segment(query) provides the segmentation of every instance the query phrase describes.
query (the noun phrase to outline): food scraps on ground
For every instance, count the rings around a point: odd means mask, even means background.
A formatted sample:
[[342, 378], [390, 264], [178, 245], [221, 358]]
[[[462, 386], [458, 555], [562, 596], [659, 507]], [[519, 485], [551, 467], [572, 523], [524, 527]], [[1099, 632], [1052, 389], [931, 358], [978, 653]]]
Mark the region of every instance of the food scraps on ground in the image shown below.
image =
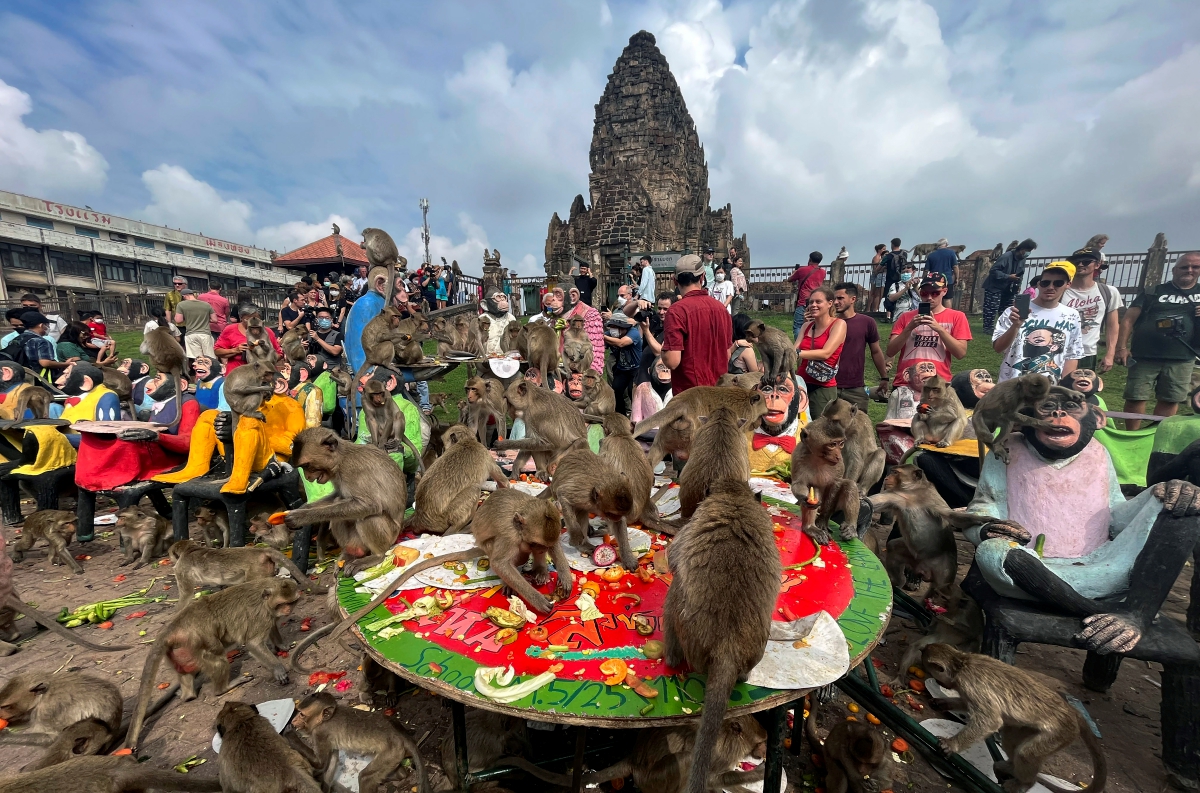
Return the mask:
[[118, 598], [80, 606], [73, 611], [68, 612], [65, 607], [55, 619], [68, 628], [77, 627], [85, 623], [95, 624], [108, 621], [121, 608], [163, 601], [164, 597], [150, 598], [145, 596], [157, 579], [152, 579], [147, 587], [134, 593]]
[[[614, 565], [599, 572], [599, 576], [604, 580], [608, 582], [616, 582], [623, 578], [626, 572], [620, 565]], [[598, 546], [601, 547], [608, 547], [606, 546]]]
[[308, 684], [310, 687], [329, 683], [340, 679], [348, 673], [344, 670], [340, 671], [319, 671], [312, 673], [309, 677]]
[[642, 646], [642, 653], [647, 659], [654, 660], [662, 658], [665, 652], [665, 645], [660, 640], [649, 640]]
[[511, 628], [504, 628], [497, 632], [493, 638], [495, 642], [502, 645], [506, 645], [515, 642], [518, 636], [518, 630]]
[[612, 658], [602, 662], [599, 667], [600, 672], [607, 676], [604, 682], [610, 686], [616, 686], [622, 684], [625, 680], [628, 673], [628, 666], [624, 660], [617, 658]]
[[548, 639], [548, 630], [543, 626], [534, 626], [526, 633], [532, 641], [543, 642]]
[[923, 681], [919, 679], [915, 678], [909, 681], [910, 688], [917, 692], [922, 693], [925, 691], [926, 687]]
[[909, 750], [909, 745], [905, 739], [898, 737], [891, 743], [892, 750], [901, 753], [905, 752]]
[[311, 630], [312, 617], [305, 617], [302, 621], [298, 629], [302, 632], [307, 632]]
[[485, 611], [485, 617], [498, 627], [519, 629], [526, 624], [526, 620], [521, 616], [509, 610], [496, 606], [489, 606]]
[[626, 673], [625, 682], [636, 693], [645, 698], [654, 698], [658, 696], [658, 690], [648, 685], [639, 678], [631, 671], [631, 670]]

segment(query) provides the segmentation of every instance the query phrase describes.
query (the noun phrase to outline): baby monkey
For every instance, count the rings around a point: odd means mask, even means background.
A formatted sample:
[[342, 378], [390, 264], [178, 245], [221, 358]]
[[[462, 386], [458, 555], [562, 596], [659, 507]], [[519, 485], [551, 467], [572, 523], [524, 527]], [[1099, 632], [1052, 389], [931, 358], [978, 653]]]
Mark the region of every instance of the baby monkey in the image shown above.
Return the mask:
[[1031, 674], [985, 655], [964, 653], [946, 644], [930, 644], [922, 651], [922, 666], [941, 686], [957, 691], [959, 698], [935, 700], [935, 706], [948, 710], [967, 710], [968, 721], [964, 729], [952, 737], [939, 739], [943, 750], [949, 753], [960, 753], [998, 730], [1009, 760], [995, 763], [996, 775], [1011, 777], [1003, 784], [1008, 793], [1022, 793], [1038, 782], [1052, 790], [1062, 793], [1072, 789], [1059, 787], [1046, 779], [1036, 779], [1041, 767], [1050, 756], [1082, 737], [1093, 761], [1093, 781], [1087, 788], [1090, 793], [1102, 793], [1106, 780], [1106, 762], [1099, 742], [1081, 714], [1058, 694]]
[[375, 791], [384, 780], [399, 769], [406, 757], [411, 757], [418, 777], [418, 793], [428, 793], [428, 779], [422, 758], [411, 737], [395, 727], [381, 712], [367, 712], [339, 705], [331, 694], [323, 692], [306, 697], [300, 704], [291, 724], [295, 729], [305, 732], [312, 742], [317, 759], [317, 770], [323, 772], [325, 789], [333, 789], [339, 750], [373, 756], [371, 762], [359, 772], [358, 782], [360, 791]]
[[881, 734], [869, 725], [855, 721], [837, 722], [823, 742], [819, 736], [816, 723], [817, 705], [813, 704], [805, 723], [805, 731], [812, 752], [823, 756], [826, 772], [825, 789], [831, 793], [865, 793], [869, 790], [881, 790], [889, 787], [887, 772], [887, 749]]
[[997, 384], [980, 399], [973, 412], [972, 422], [978, 441], [978, 451], [981, 464], [985, 455], [985, 446], [989, 446], [996, 457], [1007, 465], [1009, 461], [1008, 436], [1016, 427], [1025, 426], [1046, 430], [1052, 427], [1052, 423], [1023, 412], [1032, 409], [1054, 390], [1082, 404], [1087, 400], [1083, 394], [1051, 383], [1046, 376], [1030, 373]]
[[54, 565], [66, 564], [76, 574], [83, 574], [83, 568], [66, 549], [68, 545], [74, 537], [76, 528], [76, 516], [74, 512], [63, 510], [39, 510], [24, 520], [21, 537], [15, 542], [10, 555], [14, 562], [23, 561], [25, 552], [31, 548], [39, 539], [44, 539], [48, 545], [47, 554]]
[[171, 522], [157, 513], [147, 514], [134, 504], [119, 511], [117, 525], [124, 551], [124, 559], [118, 566], [125, 566], [134, 562], [134, 571], [149, 563], [153, 557], [165, 555], [172, 532]]

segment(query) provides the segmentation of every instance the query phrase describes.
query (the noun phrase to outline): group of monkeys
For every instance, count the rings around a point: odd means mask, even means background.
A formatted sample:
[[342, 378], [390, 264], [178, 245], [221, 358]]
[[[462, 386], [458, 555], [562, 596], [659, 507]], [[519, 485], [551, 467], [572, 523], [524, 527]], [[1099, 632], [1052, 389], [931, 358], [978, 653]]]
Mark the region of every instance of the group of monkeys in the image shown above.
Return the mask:
[[[344, 576], [379, 562], [404, 531], [442, 535], [471, 532], [473, 548], [421, 561], [363, 608], [310, 634], [292, 650], [286, 667], [275, 652], [286, 648], [278, 625], [313, 582], [275, 547], [231, 548], [184, 540], [167, 548], [181, 593], [179, 609], [151, 646], [131, 720], [122, 725], [120, 695], [113, 683], [75, 672], [13, 677], [0, 691], [0, 719], [31, 719], [30, 733], [47, 735], [45, 755], [0, 787], [5, 790], [120, 791], [148, 788], [276, 793], [329, 790], [339, 749], [375, 756], [360, 776], [360, 790], [372, 791], [411, 756], [422, 793], [429, 783], [414, 741], [380, 713], [352, 710], [325, 693], [303, 699], [291, 724], [312, 742], [278, 734], [250, 705], [228, 701], [216, 721], [222, 740], [218, 780], [202, 780], [141, 767], [129, 757], [94, 756], [120, 745], [137, 748], [147, 720], [177, 692], [185, 700], [196, 697], [196, 676], [202, 673], [218, 696], [245, 681], [231, 678], [227, 650], [243, 647], [283, 685], [315, 642], [341, 635], [417, 572], [435, 565], [487, 555], [493, 572], [533, 610], [546, 614], [571, 595], [575, 583], [559, 539], [564, 525], [575, 549], [588, 550], [589, 515], [599, 516], [617, 543], [620, 564], [631, 572], [639, 566], [627, 533], [631, 522], [674, 535], [665, 558], [673, 577], [663, 611], [665, 661], [707, 675], [705, 706], [697, 727], [642, 730], [630, 758], [584, 778], [593, 782], [631, 774], [645, 793], [705, 793], [762, 780], [761, 771], [735, 771], [741, 757], [765, 752], [765, 731], [751, 716], [724, 719], [730, 694], [765, 654], [782, 571], [771, 520], [750, 486], [748, 435], [767, 413], [762, 394], [736, 384], [688, 389], [636, 426], [616, 412], [607, 383], [595, 375], [583, 403], [523, 378], [504, 383], [478, 373], [468, 381], [458, 424], [438, 428], [423, 458], [411, 516], [405, 518], [409, 483], [390, 455], [405, 441], [403, 415], [378, 380], [367, 381], [361, 400], [372, 443], [354, 444], [324, 426], [305, 429], [293, 441], [291, 462], [317, 483], [333, 485], [331, 494], [283, 515], [286, 529], [324, 528], [342, 549]], [[950, 529], [970, 519], [951, 510], [915, 466], [897, 466], [884, 480], [882, 493], [863, 498], [884, 474], [885, 460], [867, 415], [838, 399], [803, 430], [792, 457], [792, 489], [804, 508], [803, 530], [819, 545], [830, 542], [830, 520], [839, 520], [842, 539], [860, 537], [871, 516], [887, 510], [901, 535], [886, 544], [887, 571], [897, 583], [911, 572], [953, 599], [957, 552]], [[1104, 760], [1081, 717], [1042, 682], [1025, 671], [958, 649], [978, 645], [972, 607], [953, 605], [937, 631], [913, 644], [900, 670], [920, 657], [931, 677], [960, 696], [945, 706], [967, 711], [968, 727], [944, 746], [954, 752], [999, 729], [1011, 759], [997, 769], [1013, 777], [1009, 790], [1027, 790], [1046, 758], [1083, 734], [1096, 764], [1091, 790], [1104, 788]], [[403, 317], [388, 301], [361, 334], [366, 362], [354, 376], [343, 370], [334, 376], [351, 399], [367, 367], [419, 362], [416, 351], [427, 337], [461, 350], [464, 332], [481, 344], [487, 333], [463, 320], [449, 329], [418, 316]], [[865, 791], [866, 778], [880, 779], [887, 756], [881, 736], [867, 724], [837, 725], [824, 742], [829, 790]], [[997, 455], [1012, 425], [1032, 422], [1029, 407], [1050, 392], [1046, 378], [1029, 375], [997, 386], [979, 403], [974, 419], [981, 442], [1002, 428]], [[467, 724], [472, 766], [509, 760], [555, 784], [564, 780], [506, 755], [521, 751], [513, 721], [478, 711]], [[226, 399], [237, 416], [254, 416], [278, 375], [269, 342], [225, 378]], [[128, 563], [143, 564], [162, 550], [169, 532], [161, 518], [130, 507], [118, 518]], [[920, 432], [953, 439], [953, 391], [939, 377], [926, 383]], [[543, 373], [558, 371], [558, 348], [553, 329], [537, 324], [514, 330], [512, 342]], [[40, 537], [64, 563], [73, 515], [29, 518], [16, 558]], [[495, 451], [515, 450], [514, 475], [531, 459], [547, 488], [537, 497], [511, 487], [490, 449], [489, 417], [496, 429]], [[666, 521], [657, 512], [653, 469], [669, 455], [678, 467], [680, 521]], [[151, 331], [143, 348], [156, 367], [180, 376], [182, 351], [167, 332]], [[384, 231], [364, 230], [368, 256], [388, 273], [396, 248]], [[591, 371], [586, 334], [563, 345], [566, 366]], [[151, 703], [159, 668], [166, 660], [180, 678], [176, 688]], [[604, 427], [597, 454], [588, 445], [588, 423]], [[507, 416], [523, 420], [523, 438], [506, 437]], [[658, 430], [647, 453], [636, 439], [650, 429]], [[187, 596], [198, 587], [226, 588], [196, 600]], [[480, 491], [489, 479], [497, 490], [480, 503]], [[740, 593], [739, 608], [729, 608], [729, 592]], [[782, 354], [779, 369], [795, 369]], [[285, 567], [295, 580], [275, 577]], [[537, 590], [553, 582], [550, 597]]]

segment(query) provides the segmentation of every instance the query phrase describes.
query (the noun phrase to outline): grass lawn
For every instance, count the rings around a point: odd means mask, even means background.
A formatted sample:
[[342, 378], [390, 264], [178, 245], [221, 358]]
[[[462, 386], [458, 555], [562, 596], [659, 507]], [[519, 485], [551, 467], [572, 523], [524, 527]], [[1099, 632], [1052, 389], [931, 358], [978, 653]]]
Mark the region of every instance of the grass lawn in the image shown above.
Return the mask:
[[[995, 377], [1002, 357], [992, 349], [989, 338], [983, 334], [979, 316], [973, 316], [970, 320], [973, 337], [965, 357], [952, 363], [952, 372], [981, 368], [989, 370]], [[439, 410], [439, 416], [447, 422], [457, 419], [457, 403], [463, 396], [466, 377], [465, 368], [459, 367], [447, 375], [444, 380], [430, 383], [431, 392], [451, 394], [445, 407]], [[1119, 366], [1103, 376], [1105, 388], [1102, 394], [1111, 410], [1120, 410], [1123, 406], [1123, 393], [1127, 371]], [[140, 330], [128, 331], [116, 331], [111, 334], [117, 341], [120, 357], [137, 357], [142, 335]], [[757, 318], [790, 334], [792, 327], [792, 315], [779, 313], [754, 313]], [[870, 415], [873, 421], [882, 421], [886, 412], [886, 404], [870, 402]], [[867, 383], [873, 383], [876, 373], [868, 353], [866, 362]], [[891, 325], [880, 324], [881, 341], [885, 347]], [[433, 354], [437, 344], [431, 341], [426, 344], [426, 351]], [[1153, 410], [1152, 401], [1146, 410]]]

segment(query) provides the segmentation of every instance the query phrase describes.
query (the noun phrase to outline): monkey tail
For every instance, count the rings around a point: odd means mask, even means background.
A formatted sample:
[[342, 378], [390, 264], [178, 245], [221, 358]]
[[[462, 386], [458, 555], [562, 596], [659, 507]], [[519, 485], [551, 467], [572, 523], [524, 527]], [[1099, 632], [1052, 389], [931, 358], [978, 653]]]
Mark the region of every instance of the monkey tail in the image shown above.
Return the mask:
[[324, 594], [328, 588], [314, 584], [295, 562], [280, 551], [269, 547], [264, 549], [276, 564], [286, 567], [298, 584], [309, 589], [315, 594]]
[[168, 651], [168, 638], [171, 633], [172, 624], [168, 624], [154, 643], [144, 663], [137, 703], [129, 725], [124, 745], [136, 752], [138, 743], [152, 693], [158, 668]]
[[425, 469], [421, 455], [413, 443], [406, 435], [402, 435], [401, 438], [403, 442], [409, 449], [413, 455], [418, 467], [418, 472], [423, 473]]
[[[1106, 784], [1107, 766], [1100, 742], [1092, 731], [1091, 727], [1081, 713], [1076, 711], [1081, 737], [1087, 748], [1093, 763], [1093, 780], [1086, 788], [1089, 793], [1103, 793]], [[1071, 793], [1074, 789], [1060, 786], [1050, 780], [1044, 774], [1039, 774], [1037, 781], [1043, 786], [1055, 793]]]
[[713, 753], [720, 735], [730, 694], [737, 682], [737, 672], [730, 660], [726, 657], [717, 656], [709, 667], [704, 700], [704, 708], [694, 748], [687, 786], [687, 793], [707, 793], [709, 776], [713, 766]]
[[151, 768], [141, 765], [122, 763], [113, 773], [118, 789], [150, 789], [164, 791], [191, 791], [198, 793], [205, 791], [222, 791], [220, 780], [215, 778], [199, 779], [192, 775], [184, 775], [174, 771]]
[[300, 665], [299, 661], [305, 651], [326, 635], [336, 638], [380, 605], [397, 589], [415, 574], [448, 561], [464, 561], [484, 555], [483, 549], [474, 548], [463, 551], [444, 555], [425, 560], [409, 568], [391, 585], [387, 587], [372, 599], [368, 604], [338, 623], [332, 623], [313, 632], [303, 640], [292, 652], [289, 658], [289, 665], [293, 671], [308, 672], [312, 670]]
[[[804, 731], [809, 743], [810, 752], [821, 756], [824, 760], [824, 755], [823, 744], [817, 729], [817, 706], [816, 696], [810, 699], [809, 715], [805, 722]], [[794, 717], [802, 716], [802, 712], [794, 715]], [[802, 711], [802, 708], [796, 709]]]
[[76, 635], [61, 625], [55, 619], [45, 615], [23, 602], [13, 593], [8, 598], [5, 604], [19, 614], [24, 614], [41, 626], [49, 630], [62, 638], [96, 652], [111, 652], [127, 650], [132, 648], [126, 645], [103, 646], [92, 643]]

